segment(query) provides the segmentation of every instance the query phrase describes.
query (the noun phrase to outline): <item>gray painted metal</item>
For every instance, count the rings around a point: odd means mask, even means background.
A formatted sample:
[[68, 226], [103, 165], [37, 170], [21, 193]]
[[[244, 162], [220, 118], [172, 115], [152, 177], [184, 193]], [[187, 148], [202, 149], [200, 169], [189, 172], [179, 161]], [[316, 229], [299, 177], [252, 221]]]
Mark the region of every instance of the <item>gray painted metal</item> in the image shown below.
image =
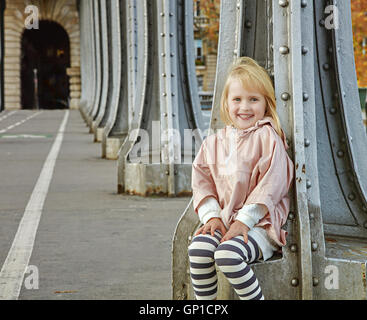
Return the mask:
[[81, 32], [84, 36], [81, 39], [80, 49], [82, 58], [81, 61], [81, 77], [82, 89], [80, 103], [80, 110], [83, 117], [85, 121], [89, 124], [90, 122], [88, 115], [90, 109], [93, 105], [94, 100], [93, 100], [95, 92], [95, 85], [94, 42], [93, 15], [94, 17], [93, 6], [93, 1], [82, 1], [80, 4], [80, 28]]
[[[307, 203], [307, 193], [305, 167], [304, 122], [303, 89], [303, 81], [309, 80], [303, 72], [302, 65], [302, 38], [298, 35], [302, 34], [301, 19], [306, 15], [306, 11], [301, 13], [301, 7], [299, 2], [291, 1], [286, 9], [278, 5], [274, 6], [274, 25], [278, 26], [274, 28], [275, 83], [278, 83], [277, 76], [279, 76], [279, 85], [285, 84], [283, 88], [277, 87], [277, 101], [280, 101], [282, 91], [290, 93], [290, 98], [287, 103], [279, 104], [279, 107], [284, 107], [277, 111], [281, 121], [285, 124], [284, 128], [287, 136], [293, 136], [292, 144], [294, 152], [293, 160], [295, 165], [294, 195], [296, 211], [295, 212], [297, 225], [294, 231], [297, 238], [297, 245], [298, 275], [296, 276], [300, 286], [299, 299], [312, 299], [312, 266], [310, 244], [310, 228]], [[288, 31], [284, 36], [278, 28], [279, 19], [283, 21], [285, 29], [288, 23]], [[289, 47], [289, 54], [284, 54], [282, 50], [283, 46]], [[285, 10], [289, 10], [287, 15], [283, 15]]]
[[[127, 72], [126, 68], [125, 55], [126, 50], [125, 31], [126, 33], [125, 18], [126, 14], [123, 1], [121, 4], [119, 0], [112, 0], [109, 2], [111, 17], [110, 33], [111, 35], [111, 58], [113, 62], [112, 75], [112, 87], [111, 96], [109, 100], [108, 114], [102, 136], [102, 157], [106, 157], [107, 151], [107, 141], [113, 128], [117, 117], [120, 119], [121, 112], [125, 111], [127, 103], [123, 100], [125, 99], [124, 90], [126, 86], [126, 81], [122, 78], [126, 76]], [[125, 120], [126, 118], [127, 112], [126, 110]]]
[[[353, 51], [353, 40], [350, 1], [330, 1], [336, 7], [339, 14], [339, 28], [328, 28], [325, 12], [326, 7], [315, 0], [315, 30], [316, 34], [315, 57], [315, 75], [316, 83], [315, 118], [317, 138], [317, 144], [313, 149], [317, 148], [317, 172], [319, 179], [319, 199], [313, 215], [318, 219], [312, 222], [312, 232], [314, 277], [314, 298], [319, 299], [366, 299], [366, 268], [367, 254], [364, 248], [367, 244], [367, 214], [366, 197], [367, 169], [364, 163], [367, 155], [366, 138], [362, 123], [355, 70]], [[325, 270], [331, 266], [338, 269], [338, 290], [330, 290], [324, 285], [328, 275]], [[323, 217], [318, 217], [320, 211]]]
[[[367, 219], [367, 208], [366, 204], [367, 192], [367, 168], [364, 164], [367, 154], [366, 140], [366, 136], [363, 126], [357, 87], [353, 51], [353, 43], [350, 14], [350, 6], [340, 1], [333, 2], [339, 8], [339, 29], [327, 30], [319, 25], [317, 29], [318, 33], [318, 71], [320, 75], [320, 94], [323, 99], [318, 101], [318, 106], [323, 112], [319, 114], [318, 131], [321, 127], [327, 127], [329, 131], [329, 137], [323, 135], [328, 145], [328, 153], [320, 159], [320, 164], [325, 171], [333, 170], [334, 181], [333, 186], [327, 186], [324, 180], [321, 185], [321, 191], [332, 188], [332, 192], [327, 200], [321, 197], [321, 203], [325, 226], [325, 232], [331, 234], [351, 236], [359, 234], [367, 238], [367, 229], [363, 226]], [[324, 168], [327, 160], [329, 169]]]
[[[107, 83], [107, 88], [105, 88], [107, 95], [103, 114], [99, 114], [98, 118], [99, 122], [98, 124], [97, 131], [100, 128], [102, 132], [103, 132], [110, 114], [111, 110], [113, 91], [114, 75], [115, 77], [114, 69], [115, 63], [113, 59], [113, 49], [112, 26], [112, 15], [111, 8], [112, 2], [107, 0], [101, 3], [102, 13], [102, 27], [104, 31], [103, 37], [105, 40], [103, 43], [103, 50], [105, 54], [104, 60], [109, 60], [108, 61], [108, 68], [104, 62], [105, 67], [104, 74], [108, 74]], [[105, 13], [103, 16], [103, 8], [105, 8]], [[116, 49], [115, 50], [116, 55]], [[102, 136], [101, 139], [102, 142]]]
[[121, 54], [121, 74], [121, 79], [119, 103], [115, 119], [107, 136], [107, 130], [105, 130], [107, 137], [114, 137], [119, 139], [123, 141], [128, 133], [129, 125], [129, 94], [128, 92], [129, 76], [128, 49], [129, 51], [128, 32], [128, 27], [129, 23], [128, 18], [129, 10], [128, 1], [122, 1], [120, 5], [121, 15], [120, 21], [121, 27], [121, 44], [120, 48]]
[[96, 60], [96, 54], [97, 56], [96, 47], [96, 31], [95, 27], [96, 21], [96, 9], [94, 1], [91, 1], [89, 8], [90, 8], [90, 24], [88, 27], [91, 33], [90, 46], [91, 50], [89, 54], [90, 54], [90, 66], [89, 64], [91, 74], [93, 78], [91, 82], [91, 86], [90, 99], [86, 107], [86, 115], [87, 123], [90, 128], [92, 120], [90, 115], [91, 115], [96, 99], [97, 94], [96, 92], [97, 88], [97, 84], [96, 77], [97, 79]]
[[[81, 37], [80, 42], [80, 51], [81, 57], [80, 61], [81, 85], [81, 94], [79, 106], [81, 114], [85, 121], [84, 110], [86, 103], [86, 98], [87, 88], [90, 83], [87, 76], [87, 69], [86, 67], [88, 56], [84, 56], [87, 52], [85, 45], [87, 44], [87, 40], [88, 34], [86, 33]], [[87, 6], [89, 4], [84, 4], [81, 2], [79, 2], [79, 20], [80, 30], [81, 36], [85, 28], [87, 17], [87, 11], [88, 13]]]
[[[198, 130], [194, 132], [196, 145], [200, 145], [202, 140], [203, 123], [197, 91], [197, 82], [194, 70], [193, 43], [193, 18], [192, 1], [145, 1], [146, 15], [144, 20], [147, 32], [143, 35], [137, 32], [137, 43], [148, 42], [146, 54], [144, 58], [147, 63], [147, 71], [142, 95], [143, 105], [141, 111], [141, 116], [138, 133], [130, 131], [129, 140], [135, 144], [127, 143], [131, 148], [124, 147], [120, 151], [120, 158], [126, 158], [125, 164], [120, 164], [119, 171], [123, 168], [124, 172], [119, 173], [119, 191], [145, 195], [153, 193], [160, 193], [171, 195], [185, 194], [191, 190], [191, 180], [190, 182], [192, 157], [188, 163], [184, 163], [188, 154], [194, 156], [193, 145], [184, 145], [185, 129]], [[141, 146], [139, 135], [144, 135], [143, 130], [147, 133], [148, 145], [144, 155], [149, 159], [148, 163], [136, 163], [134, 159], [135, 149]], [[171, 130], [175, 130], [174, 134], [165, 134]], [[188, 138], [192, 143], [192, 136]], [[140, 94], [138, 89], [136, 94]]]
[[127, 160], [127, 156], [131, 150], [138, 138], [139, 130], [142, 121], [142, 116], [147, 94], [148, 74], [148, 66], [152, 64], [152, 56], [150, 48], [152, 47], [152, 38], [149, 33], [154, 31], [149, 27], [152, 23], [150, 19], [152, 18], [148, 13], [148, 5], [147, 1], [127, 0], [128, 11], [128, 21], [127, 25], [128, 39], [128, 55], [127, 59], [128, 67], [128, 85], [129, 91], [128, 95], [129, 121], [129, 137], [124, 140], [119, 151], [118, 164], [118, 192], [122, 194], [125, 190], [125, 164]]
[[101, 30], [101, 43], [102, 67], [101, 65], [102, 73], [102, 84], [100, 101], [99, 106], [98, 113], [93, 124], [94, 140], [96, 142], [102, 140], [97, 137], [97, 129], [101, 124], [103, 118], [105, 114], [109, 95], [109, 91], [111, 87], [111, 82], [112, 74], [108, 71], [110, 71], [110, 61], [109, 57], [110, 55], [109, 40], [110, 36], [108, 24], [109, 17], [108, 16], [107, 0], [100, 0], [100, 18], [101, 24], [100, 28]]
[[[96, 86], [95, 90], [94, 103], [93, 107], [89, 110], [88, 117], [92, 120], [94, 120], [98, 111], [100, 103], [101, 93], [102, 77], [101, 52], [101, 34], [100, 27], [101, 23], [100, 18], [100, 5], [99, 0], [93, 0], [94, 8], [94, 26], [95, 42], [94, 47], [95, 45], [95, 69], [96, 67], [95, 78]], [[91, 133], [93, 129], [93, 125], [91, 125]]]
[[[134, 103], [136, 96], [141, 92], [136, 92], [137, 84], [137, 80], [142, 78], [137, 78], [138, 62], [138, 52], [137, 34], [138, 26], [137, 19], [137, 11], [136, 0], [132, 1], [126, 1], [127, 22], [126, 26], [127, 48], [128, 50], [126, 59], [128, 72], [127, 74], [128, 98], [128, 125], [131, 129], [131, 123], [133, 118], [134, 112]], [[144, 15], [143, 17], [141, 21], [144, 21]], [[143, 26], [145, 24], [141, 23], [139, 24]], [[139, 54], [140, 57], [145, 55]]]

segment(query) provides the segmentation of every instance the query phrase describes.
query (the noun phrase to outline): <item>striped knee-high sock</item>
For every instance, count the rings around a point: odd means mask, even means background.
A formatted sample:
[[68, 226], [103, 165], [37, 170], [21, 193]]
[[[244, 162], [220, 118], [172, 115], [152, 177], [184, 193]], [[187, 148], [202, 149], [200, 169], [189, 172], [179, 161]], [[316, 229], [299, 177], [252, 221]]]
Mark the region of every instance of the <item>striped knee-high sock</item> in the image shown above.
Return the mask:
[[254, 239], [249, 235], [247, 244], [243, 241], [243, 236], [238, 236], [220, 244], [216, 249], [214, 254], [215, 262], [231, 284], [241, 300], [263, 300], [264, 298], [261, 288], [255, 275], [248, 264], [260, 258], [261, 251], [260, 251], [258, 246]]
[[194, 237], [188, 249], [190, 265], [190, 275], [195, 294], [197, 300], [214, 300], [217, 296], [217, 276], [215, 268], [214, 253], [215, 250], [219, 244], [222, 237], [218, 231], [215, 231], [214, 237], [209, 234], [203, 235], [198, 235]]

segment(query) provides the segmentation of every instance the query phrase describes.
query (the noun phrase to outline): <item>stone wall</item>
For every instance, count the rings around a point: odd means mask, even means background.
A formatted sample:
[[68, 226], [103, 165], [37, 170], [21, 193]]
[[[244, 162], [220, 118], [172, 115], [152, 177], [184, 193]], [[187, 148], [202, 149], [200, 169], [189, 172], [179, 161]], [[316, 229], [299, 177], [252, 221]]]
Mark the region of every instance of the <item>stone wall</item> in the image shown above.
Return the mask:
[[75, 0], [6, 0], [6, 9], [4, 13], [4, 101], [5, 109], [21, 109], [21, 45], [22, 35], [25, 29], [25, 20], [31, 13], [25, 13], [25, 8], [29, 5], [33, 5], [37, 7], [39, 12], [39, 20], [48, 20], [53, 21], [61, 25], [65, 30], [69, 36], [70, 48], [70, 61], [71, 65], [67, 72], [69, 76], [70, 96], [70, 108], [79, 108], [79, 103], [81, 82], [80, 79], [80, 42], [79, 19]]

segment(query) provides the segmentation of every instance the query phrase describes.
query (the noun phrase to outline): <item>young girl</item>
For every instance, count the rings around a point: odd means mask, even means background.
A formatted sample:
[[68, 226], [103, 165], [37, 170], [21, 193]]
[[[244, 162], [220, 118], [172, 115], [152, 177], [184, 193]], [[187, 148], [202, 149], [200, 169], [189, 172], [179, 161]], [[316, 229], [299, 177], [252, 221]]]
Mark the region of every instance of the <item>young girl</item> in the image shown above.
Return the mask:
[[217, 299], [217, 278], [215, 262], [231, 284], [241, 300], [264, 299], [260, 285], [249, 264], [260, 259], [267, 260], [286, 243], [287, 232], [280, 228], [285, 224], [289, 210], [289, 202], [288, 191], [292, 182], [294, 166], [286, 151], [288, 147], [276, 110], [274, 89], [270, 78], [265, 70], [249, 57], [244, 57], [237, 60], [231, 67], [222, 95], [220, 108], [222, 121], [227, 125], [215, 134], [209, 135], [203, 142], [193, 163], [192, 176], [193, 202], [194, 209], [203, 225], [196, 233], [188, 249], [191, 279], [196, 299]]

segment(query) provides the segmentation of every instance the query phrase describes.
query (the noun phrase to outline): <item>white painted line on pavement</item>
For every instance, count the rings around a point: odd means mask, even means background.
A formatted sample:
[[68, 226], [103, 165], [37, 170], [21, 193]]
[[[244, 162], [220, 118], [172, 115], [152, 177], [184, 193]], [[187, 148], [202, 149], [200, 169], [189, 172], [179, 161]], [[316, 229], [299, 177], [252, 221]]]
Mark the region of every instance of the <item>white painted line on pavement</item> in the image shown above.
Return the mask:
[[40, 111], [40, 112], [35, 113], [25, 119], [22, 120], [4, 129], [0, 130], [0, 134], [5, 132], [11, 129], [20, 125], [26, 121], [38, 115], [44, 111]]
[[46, 138], [52, 137], [52, 135], [48, 134], [0, 134], [0, 138], [6, 139], [29, 138], [33, 139]]
[[7, 118], [13, 114], [17, 112], [18, 111], [12, 111], [0, 117], [0, 121], [1, 121]]
[[17, 300], [19, 296], [23, 281], [24, 276], [32, 253], [35, 239], [44, 203], [46, 198], [56, 162], [63, 139], [65, 129], [69, 114], [69, 110], [67, 110], [64, 117], [54, 142], [45, 162], [39, 177], [26, 207], [10, 250], [0, 272], [0, 300]]

